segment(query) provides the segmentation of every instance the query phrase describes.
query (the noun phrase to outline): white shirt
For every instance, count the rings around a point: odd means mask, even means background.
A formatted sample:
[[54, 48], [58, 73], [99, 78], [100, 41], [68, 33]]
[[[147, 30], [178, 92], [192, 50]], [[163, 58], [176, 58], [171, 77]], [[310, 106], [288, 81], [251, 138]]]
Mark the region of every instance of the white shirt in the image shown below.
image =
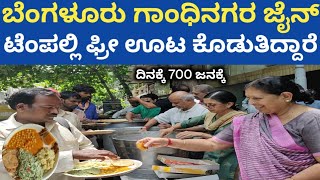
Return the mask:
[[74, 109], [72, 112], [76, 114], [78, 117], [80, 121], [81, 122], [86, 119], [86, 115], [85, 115], [84, 111], [83, 111], [79, 109]]
[[167, 111], [158, 115], [159, 116], [153, 117], [160, 123], [170, 123], [173, 125], [177, 123], [181, 123], [182, 121], [187, 120], [190, 118], [203, 115], [207, 113], [208, 111], [206, 108], [199, 104], [195, 104], [193, 107], [188, 110], [184, 111], [175, 107], [170, 109]]
[[[73, 159], [72, 150], [95, 149], [92, 144], [90, 140], [86, 137], [74, 126], [69, 122], [68, 122], [70, 126], [71, 132], [69, 130], [58, 123], [46, 123], [45, 125], [46, 129], [54, 135], [57, 140], [59, 148], [59, 156], [57, 168], [55, 172], [48, 180], [65, 180], [82, 179], [80, 178], [74, 178], [66, 176], [61, 173], [71, 170], [75, 164], [73, 163], [78, 161]], [[22, 125], [21, 123], [16, 121], [15, 118], [16, 113], [9, 117], [9, 119], [4, 121], [0, 122], [0, 153], [2, 154], [2, 150], [5, 139], [13, 130]], [[8, 174], [2, 162], [2, 156], [0, 158], [0, 174], [1, 180], [13, 180]]]
[[73, 124], [77, 129], [81, 131], [82, 129], [82, 124], [79, 119], [77, 115], [75, 113], [66, 111], [61, 109], [59, 109], [59, 113], [58, 113], [57, 117], [61, 117], [67, 120]]

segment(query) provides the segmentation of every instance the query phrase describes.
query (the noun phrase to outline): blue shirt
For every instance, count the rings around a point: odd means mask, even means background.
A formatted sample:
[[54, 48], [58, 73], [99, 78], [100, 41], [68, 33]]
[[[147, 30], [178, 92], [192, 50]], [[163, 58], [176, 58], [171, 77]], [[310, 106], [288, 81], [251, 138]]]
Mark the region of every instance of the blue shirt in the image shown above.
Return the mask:
[[[98, 118], [98, 114], [96, 108], [96, 106], [92, 103], [90, 101], [89, 107], [85, 110], [84, 111], [85, 114], [87, 119], [92, 120], [97, 120]], [[82, 103], [83, 107], [85, 103]], [[78, 109], [80, 109], [79, 107]]]

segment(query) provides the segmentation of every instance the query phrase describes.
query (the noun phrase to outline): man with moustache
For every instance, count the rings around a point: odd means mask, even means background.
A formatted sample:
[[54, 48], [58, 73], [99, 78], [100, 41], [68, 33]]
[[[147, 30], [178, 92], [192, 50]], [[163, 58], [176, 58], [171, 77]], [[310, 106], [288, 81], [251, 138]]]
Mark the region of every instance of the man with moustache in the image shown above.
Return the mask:
[[[53, 175], [48, 180], [72, 180], [74, 178], [66, 176], [62, 173], [73, 169], [74, 163], [80, 160], [99, 159], [105, 159], [106, 156], [112, 158], [117, 158], [119, 157], [109, 151], [95, 149], [89, 139], [86, 137], [69, 122], [69, 126], [73, 129], [73, 133], [69, 130], [58, 123], [53, 119], [57, 116], [61, 103], [59, 98], [53, 91], [41, 88], [33, 88], [29, 89], [24, 89], [11, 95], [8, 100], [8, 105], [17, 112], [10, 116], [8, 120], [0, 122], [0, 144], [1, 154], [5, 139], [12, 131], [24, 124], [29, 124], [31, 123], [43, 126], [56, 137], [59, 148], [59, 153], [58, 166]], [[10, 180], [12, 179], [6, 171], [3, 164], [2, 157], [0, 157], [0, 174], [1, 180]], [[83, 178], [75, 178], [79, 179]]]

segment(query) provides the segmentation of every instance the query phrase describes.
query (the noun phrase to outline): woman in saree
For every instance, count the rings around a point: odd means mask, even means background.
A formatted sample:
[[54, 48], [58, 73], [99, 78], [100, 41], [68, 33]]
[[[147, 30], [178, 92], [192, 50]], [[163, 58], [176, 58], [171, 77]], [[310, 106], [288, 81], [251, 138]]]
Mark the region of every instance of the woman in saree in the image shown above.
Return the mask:
[[[211, 92], [204, 97], [204, 103], [209, 111], [207, 114], [189, 119], [175, 125], [169, 128], [162, 130], [160, 134], [162, 137], [173, 132], [174, 130], [178, 129], [182, 130], [184, 129], [201, 131], [202, 132], [191, 131], [187, 131], [181, 132], [176, 135], [176, 138], [181, 139], [190, 139], [194, 137], [198, 137], [206, 139], [212, 137], [220, 132], [231, 124], [233, 117], [238, 116], [246, 114], [241, 111], [236, 111], [238, 110], [235, 105], [237, 100], [236, 96], [230, 92], [223, 90], [217, 90], [212, 92]], [[233, 146], [229, 148], [224, 150], [209, 152], [204, 153], [204, 159], [214, 160], [216, 162], [220, 164], [220, 169], [217, 173], [220, 180], [233, 180], [235, 176], [236, 168], [237, 170], [238, 164]]]
[[311, 94], [306, 90], [301, 89], [299, 85], [283, 77], [266, 77], [254, 81], [246, 85], [245, 89], [245, 93], [251, 103], [259, 112], [234, 118], [232, 125], [213, 137], [208, 139], [189, 139], [185, 140], [164, 138], [145, 138], [138, 141], [144, 143], [144, 147], [161, 147], [165, 146], [192, 151], [215, 151], [233, 147], [235, 148], [240, 170], [240, 179], [245, 180], [270, 179], [275, 180], [301, 180], [305, 179], [312, 180], [318, 180], [320, 175], [320, 110], [297, 104], [294, 102], [303, 101], [311, 104], [313, 100]]

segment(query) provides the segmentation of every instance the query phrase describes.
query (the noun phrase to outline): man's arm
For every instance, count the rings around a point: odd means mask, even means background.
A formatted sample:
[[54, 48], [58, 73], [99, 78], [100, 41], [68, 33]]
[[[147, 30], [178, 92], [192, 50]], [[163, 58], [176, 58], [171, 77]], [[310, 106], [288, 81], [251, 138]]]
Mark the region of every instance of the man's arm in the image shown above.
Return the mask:
[[[97, 150], [89, 139], [85, 136], [74, 126], [69, 122], [68, 122], [70, 126], [71, 132], [77, 140], [79, 144], [79, 150], [73, 150], [65, 153], [68, 157], [69, 159], [71, 155], [72, 160], [74, 159], [83, 160], [96, 159], [100, 159], [104, 160], [106, 156], [110, 158], [116, 159], [119, 158], [118, 156], [109, 151], [105, 150]], [[65, 172], [65, 170], [61, 171], [64, 172]]]
[[73, 124], [68, 121], [67, 121], [70, 127], [71, 132], [77, 140], [79, 144], [79, 150], [88, 149], [93, 149], [95, 150], [94, 146], [91, 141], [76, 128]]
[[129, 111], [126, 115], [126, 119], [130, 122], [132, 122], [133, 121], [134, 113], [130, 112]]
[[86, 150], [72, 151], [72, 154], [74, 159], [83, 160], [98, 159], [105, 160], [106, 158], [107, 157], [113, 159], [119, 159], [119, 157], [113, 153], [109, 151], [105, 150], [92, 150], [88, 149]]
[[172, 109], [171, 109], [167, 111], [163, 113], [162, 113], [148, 121], [148, 122], [145, 126], [146, 129], [144, 130], [148, 130], [151, 127], [157, 123], [161, 123], [166, 124], [171, 123], [170, 118], [170, 114], [172, 117], [173, 112], [174, 113]]
[[130, 122], [132, 122], [134, 117], [136, 116], [134, 115], [141, 114], [143, 106], [141, 105], [140, 105], [134, 108], [129, 112], [126, 114], [126, 119]]
[[144, 126], [142, 130], [148, 131], [147, 130], [149, 129], [154, 125], [158, 123], [159, 122], [155, 119], [153, 118], [147, 122]]
[[181, 123], [178, 123], [174, 125], [169, 128], [163, 129], [160, 130], [160, 137], [162, 137], [166, 136], [171, 133], [175, 130], [181, 128]]
[[131, 99], [135, 101], [139, 101], [138, 102], [145, 107], [151, 109], [149, 108], [153, 108], [158, 107], [156, 105], [150, 102], [146, 102], [137, 97], [132, 97]]

